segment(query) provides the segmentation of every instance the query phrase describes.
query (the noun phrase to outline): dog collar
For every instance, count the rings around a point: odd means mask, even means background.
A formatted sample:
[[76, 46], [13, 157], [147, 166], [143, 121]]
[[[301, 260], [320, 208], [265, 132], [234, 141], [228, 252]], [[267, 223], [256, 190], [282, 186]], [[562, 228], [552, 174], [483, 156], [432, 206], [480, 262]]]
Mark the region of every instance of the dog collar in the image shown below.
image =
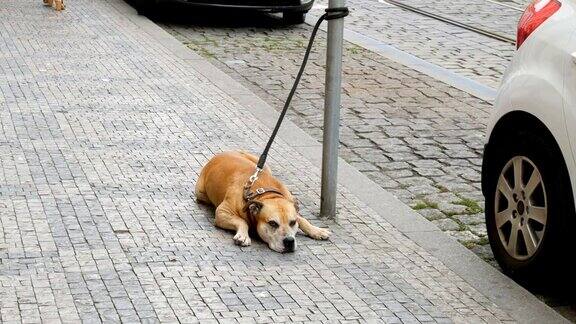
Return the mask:
[[245, 186], [244, 190], [243, 197], [246, 202], [250, 202], [254, 200], [255, 198], [265, 194], [268, 193], [275, 193], [284, 196], [280, 191], [274, 188], [264, 187], [257, 188], [254, 192], [250, 190], [250, 186]]

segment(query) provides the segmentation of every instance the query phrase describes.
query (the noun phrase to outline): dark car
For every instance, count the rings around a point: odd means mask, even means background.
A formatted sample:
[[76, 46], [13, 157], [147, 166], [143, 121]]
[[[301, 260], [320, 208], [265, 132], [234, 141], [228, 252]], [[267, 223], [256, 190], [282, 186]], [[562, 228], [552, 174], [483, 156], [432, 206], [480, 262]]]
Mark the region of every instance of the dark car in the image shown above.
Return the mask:
[[140, 14], [150, 11], [157, 5], [167, 2], [183, 4], [193, 6], [209, 8], [252, 10], [273, 13], [282, 13], [283, 20], [287, 23], [296, 24], [303, 23], [305, 19], [305, 15], [309, 11], [313, 4], [314, 0], [133, 0]]

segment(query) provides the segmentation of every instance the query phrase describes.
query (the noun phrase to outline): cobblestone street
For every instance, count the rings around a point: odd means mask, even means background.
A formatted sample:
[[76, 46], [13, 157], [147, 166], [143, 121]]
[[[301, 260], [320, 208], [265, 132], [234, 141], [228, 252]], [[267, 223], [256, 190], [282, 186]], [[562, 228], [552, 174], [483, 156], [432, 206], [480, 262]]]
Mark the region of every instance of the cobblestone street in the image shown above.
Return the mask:
[[[384, 188], [390, 191], [445, 231], [488, 260], [492, 258], [487, 244], [483, 212], [483, 199], [480, 188], [480, 173], [485, 125], [490, 109], [490, 104], [420, 73], [348, 43], [344, 61], [344, 87], [341, 138], [341, 156]], [[281, 107], [299, 65], [306, 42], [311, 30], [311, 26], [283, 27], [274, 18], [258, 17], [259, 26], [244, 26], [246, 20], [229, 17], [214, 23], [214, 16], [197, 25], [189, 25], [191, 20], [198, 21], [199, 17], [177, 21], [171, 11], [169, 22], [163, 21], [161, 25], [189, 47], [197, 51], [277, 108]], [[290, 118], [321, 142], [322, 133], [324, 60], [323, 46], [317, 45], [314, 51], [306, 73], [289, 112]], [[325, 40], [321, 34], [316, 44], [323, 44]]]
[[[339, 188], [339, 221], [317, 219], [320, 171], [291, 141], [296, 135], [283, 135], [275, 144], [269, 160], [273, 170], [291, 188], [302, 204], [301, 214], [334, 233], [330, 241], [316, 241], [300, 236], [298, 252], [278, 255], [259, 241], [244, 249], [234, 245], [231, 234], [213, 227], [213, 209], [196, 203], [193, 188], [201, 167], [216, 153], [233, 148], [257, 152], [271, 131], [240, 100], [252, 93], [228, 91], [224, 88], [244, 89], [227, 77], [120, 0], [70, 0], [64, 12], [55, 12], [37, 1], [7, 0], [0, 9], [0, 259], [0, 323], [150, 322], [254, 323], [309, 322], [466, 323], [532, 321], [561, 322], [561, 318], [541, 302], [438, 231], [429, 229], [407, 235], [382, 217], [386, 210], [376, 211], [345, 186]], [[343, 139], [356, 143], [358, 134], [379, 132], [385, 135], [379, 143], [362, 137], [366, 149], [378, 145], [383, 150], [406, 146], [412, 127], [425, 131], [438, 124], [456, 122], [460, 130], [484, 113], [481, 102], [405, 69], [385, 68], [381, 79], [372, 79], [377, 88], [394, 71], [398, 76], [394, 90], [404, 98], [401, 109], [375, 100], [374, 119], [384, 124], [367, 125], [362, 132], [347, 125]], [[398, 155], [368, 153], [355, 145], [343, 150], [359, 168], [377, 165], [383, 172], [382, 184], [388, 182], [402, 196], [419, 195], [409, 181], [421, 181], [422, 193], [443, 191], [416, 170], [448, 171], [453, 167], [430, 165], [430, 158], [412, 159], [416, 152], [399, 151]], [[429, 138], [442, 144], [464, 164], [477, 165], [476, 156], [464, 156], [465, 152], [477, 152], [479, 140], [448, 128]], [[345, 119], [364, 124], [364, 101], [347, 96], [346, 102], [358, 110], [345, 112]], [[422, 109], [410, 111], [410, 102], [427, 98], [430, 123], [413, 122]], [[411, 146], [427, 154], [446, 154], [416, 136]], [[317, 135], [313, 120], [317, 109], [300, 100], [298, 114], [310, 113], [308, 130]], [[450, 106], [469, 105], [448, 110], [437, 107], [438, 90], [454, 99], [444, 99]], [[421, 89], [417, 91], [399, 89], [406, 75]], [[445, 252], [415, 241], [410, 237], [451, 248]], [[462, 196], [474, 194], [476, 185], [463, 182]], [[301, 92], [301, 98], [318, 101], [317, 90]], [[375, 60], [365, 60], [363, 69], [383, 69]], [[265, 38], [261, 41], [273, 54], [278, 43]], [[443, 140], [456, 135], [465, 140], [467, 146]], [[465, 179], [463, 173], [444, 174], [446, 178]], [[376, 90], [358, 89], [368, 100]], [[291, 70], [286, 62], [285, 82], [291, 80]], [[406, 208], [399, 201], [393, 211], [398, 212]], [[202, 47], [195, 48], [207, 56], [214, 55]], [[347, 51], [370, 55], [350, 46]], [[274, 81], [269, 86], [282, 87], [286, 83]], [[228, 65], [242, 64], [239, 58]]]
[[[477, 0], [469, 1], [459, 0], [437, 1], [433, 2], [420, 0], [401, 0], [400, 2], [422, 10], [448, 18], [454, 19], [460, 22], [494, 32], [511, 38], [515, 38], [518, 21], [525, 8], [530, 2], [529, 0], [519, 1], [515, 3], [511, 1], [497, 1]], [[356, 0], [352, 0], [351, 4], [355, 5]]]
[[[386, 44], [388, 44], [422, 59], [494, 88], [498, 87], [502, 74], [505, 70], [515, 50], [515, 45], [487, 37], [461, 28], [390, 5], [383, 0], [352, 0], [347, 3], [352, 10], [350, 16], [346, 18], [346, 28]], [[515, 38], [517, 22], [522, 12], [484, 0], [465, 1], [461, 0], [442, 1], [402, 0], [400, 2], [449, 18], [510, 37]], [[315, 7], [311, 12], [311, 16], [317, 18], [328, 4], [327, 0], [315, 1]]]

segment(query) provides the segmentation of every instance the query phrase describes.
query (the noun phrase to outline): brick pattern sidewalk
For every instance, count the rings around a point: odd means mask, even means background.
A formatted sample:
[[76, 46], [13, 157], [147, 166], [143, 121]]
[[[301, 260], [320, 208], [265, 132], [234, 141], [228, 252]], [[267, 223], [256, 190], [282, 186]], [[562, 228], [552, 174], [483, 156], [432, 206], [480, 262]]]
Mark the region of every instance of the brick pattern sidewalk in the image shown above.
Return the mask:
[[121, 1], [72, 0], [62, 14], [43, 7], [39, 1], [7, 0], [0, 9], [0, 85], [2, 108], [0, 115], [0, 261], [0, 321], [51, 322], [137, 322], [275, 322], [294, 321], [379, 320], [392, 323], [409, 322], [489, 322], [510, 321], [508, 316], [446, 267], [386, 223], [346, 190], [341, 189], [339, 209], [342, 221], [336, 224], [315, 219], [319, 172], [281, 140], [271, 154], [273, 168], [295, 191], [303, 206], [303, 214], [319, 224], [329, 225], [334, 234], [332, 241], [319, 242], [301, 237], [299, 252], [286, 255], [276, 254], [260, 243], [243, 249], [234, 245], [230, 234], [213, 228], [213, 209], [195, 204], [192, 188], [201, 166], [217, 151], [236, 148], [258, 150], [268, 133], [249, 113], [207, 80], [158, 44], [111, 5], [122, 7]]

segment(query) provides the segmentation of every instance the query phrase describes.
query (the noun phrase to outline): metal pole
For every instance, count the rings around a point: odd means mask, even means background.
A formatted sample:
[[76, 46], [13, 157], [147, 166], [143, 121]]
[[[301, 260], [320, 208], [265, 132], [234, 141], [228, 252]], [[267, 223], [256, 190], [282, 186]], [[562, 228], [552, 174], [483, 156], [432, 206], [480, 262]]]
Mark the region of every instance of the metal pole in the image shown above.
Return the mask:
[[[339, 129], [341, 94], [341, 80], [343, 41], [344, 18], [328, 20], [325, 94], [324, 130], [323, 135], [322, 185], [321, 183], [321, 207], [320, 214], [324, 217], [336, 217], [337, 172], [338, 163]], [[329, 0], [329, 8], [340, 7], [345, 7], [345, 0]]]

